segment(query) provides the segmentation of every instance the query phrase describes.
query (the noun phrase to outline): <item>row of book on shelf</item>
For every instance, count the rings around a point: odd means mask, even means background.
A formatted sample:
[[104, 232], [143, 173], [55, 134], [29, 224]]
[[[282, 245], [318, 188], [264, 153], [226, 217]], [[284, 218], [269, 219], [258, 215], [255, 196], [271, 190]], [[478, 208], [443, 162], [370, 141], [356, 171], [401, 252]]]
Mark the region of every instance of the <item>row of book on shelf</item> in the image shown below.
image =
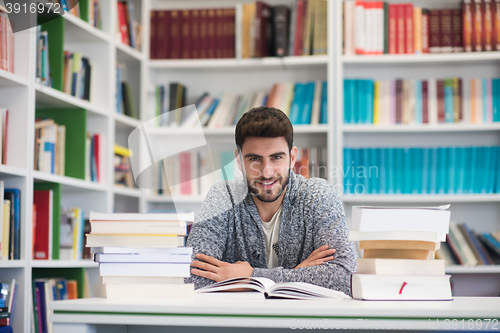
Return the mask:
[[143, 26], [136, 20], [134, 12], [134, 6], [133, 2], [129, 1], [117, 1], [117, 19], [116, 36], [116, 40], [135, 49], [140, 51], [141, 49], [143, 35], [142, 28]]
[[0, 219], [1, 223], [0, 234], [0, 260], [9, 260], [20, 259], [21, 255], [20, 233], [21, 227], [21, 212], [20, 208], [21, 202], [21, 193], [19, 189], [15, 188], [4, 188], [4, 182], [0, 180]]
[[496, 146], [482, 147], [444, 147], [422, 148], [417, 147], [397, 148], [344, 148], [344, 186], [343, 193], [348, 194], [483, 194], [500, 193], [500, 147]]
[[344, 124], [373, 124], [377, 125], [410, 124], [464, 123], [477, 124], [500, 122], [500, 78], [466, 79], [454, 77], [453, 78], [421, 80], [411, 79], [382, 80], [360, 79], [344, 79]]
[[121, 63], [117, 63], [116, 70], [116, 111], [117, 113], [126, 115], [133, 118], [139, 119], [136, 109], [132, 92], [132, 89], [130, 85], [124, 78], [124, 73], [126, 70], [125, 64]]
[[[200, 196], [204, 197], [208, 192], [211, 186], [220, 181], [233, 179], [241, 174], [235, 161], [234, 150], [228, 151], [209, 151], [200, 150], [195, 152], [183, 152], [175, 156], [164, 160], [160, 163], [155, 164], [153, 174], [156, 175], [152, 183], [153, 194], [157, 194], [175, 196]], [[327, 147], [311, 147], [309, 148], [299, 148], [294, 168], [294, 172], [307, 178], [314, 177], [327, 178]], [[164, 176], [168, 178], [164, 182]]]
[[244, 113], [254, 107], [263, 106], [275, 107], [283, 111], [294, 125], [309, 125], [326, 124], [328, 116], [327, 97], [327, 81], [303, 82], [294, 83], [288, 82], [274, 84], [270, 91], [249, 92], [244, 94], [221, 94], [214, 96], [206, 92], [199, 97], [195, 104], [196, 108], [179, 109], [186, 106], [186, 100], [187, 90], [185, 86], [179, 83], [172, 83], [167, 86], [162, 85], [151, 87], [148, 102], [148, 119], [156, 118], [156, 126], [178, 126], [188, 128], [196, 126], [200, 122], [203, 127], [216, 128], [235, 125]]
[[462, 8], [428, 9], [415, 6], [411, 3], [394, 4], [378, 1], [348, 0], [344, 2], [344, 54], [348, 55], [359, 54], [371, 55], [376, 54], [418, 54], [425, 53], [487, 51], [500, 50], [500, 3], [495, 0], [462, 0]]
[[[63, 176], [67, 175], [66, 164], [74, 165], [73, 161], [67, 161], [67, 153], [75, 150], [75, 146], [82, 142], [81, 138], [77, 138], [71, 133], [67, 133], [67, 129], [66, 125], [60, 125], [50, 118], [36, 118], [35, 123], [34, 170]], [[92, 134], [87, 131], [84, 143], [85, 145], [84, 172], [81, 178], [94, 182], [104, 182], [104, 144], [102, 134]]]
[[135, 183], [134, 182], [131, 166], [130, 158], [131, 154], [130, 150], [128, 148], [115, 144], [114, 149], [114, 185], [116, 186], [133, 188]]
[[[279, 5], [271, 6], [261, 1], [238, 5], [228, 8], [203, 8], [179, 10], [151, 10], [150, 47], [150, 59], [193, 59], [216, 58], [234, 58], [236, 54], [236, 48], [241, 48], [241, 58], [277, 56], [302, 55], [313, 55], [326, 54], [327, 50], [327, 2], [319, 0], [298, 0], [293, 6]], [[241, 40], [239, 41], [236, 35], [241, 28]], [[240, 45], [235, 44], [240, 41]]]
[[[85, 20], [90, 24], [98, 29], [102, 29], [102, 21], [101, 4], [100, 0], [89, 0], [85, 1], [71, 0], [48, 0], [47, 3], [56, 3], [60, 5], [62, 10], [56, 10], [56, 12], [62, 13], [68, 13]], [[86, 17], [83, 17], [82, 13], [85, 13]], [[87, 8], [83, 7], [87, 5]]]
[[458, 224], [453, 222], [450, 225], [450, 230], [447, 236], [446, 242], [442, 243], [440, 249], [436, 251], [436, 257], [445, 260], [446, 265], [462, 265], [466, 266], [487, 265], [491, 265], [500, 264], [500, 231], [488, 233], [478, 233], [473, 230], [465, 223]]
[[12, 321], [14, 316], [14, 312], [16, 303], [16, 299], [18, 287], [15, 278], [9, 280], [1, 278], [0, 281], [0, 332], [12, 332]]
[[7, 14], [7, 10], [4, 6], [0, 5], [0, 70], [3, 70], [14, 73], [15, 69], [15, 38], [14, 33], [11, 27], [11, 23]]

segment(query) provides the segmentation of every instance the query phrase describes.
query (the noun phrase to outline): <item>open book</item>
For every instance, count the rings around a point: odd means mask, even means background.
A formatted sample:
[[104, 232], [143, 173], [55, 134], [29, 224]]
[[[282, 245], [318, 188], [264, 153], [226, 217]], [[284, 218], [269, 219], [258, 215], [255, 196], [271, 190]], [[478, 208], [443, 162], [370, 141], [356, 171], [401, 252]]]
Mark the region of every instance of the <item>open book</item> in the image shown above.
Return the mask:
[[266, 298], [310, 299], [323, 298], [327, 298], [346, 299], [350, 297], [343, 293], [304, 282], [288, 282], [276, 283], [268, 278], [258, 277], [238, 277], [219, 282], [196, 290], [196, 293], [224, 292], [237, 291], [259, 292]]

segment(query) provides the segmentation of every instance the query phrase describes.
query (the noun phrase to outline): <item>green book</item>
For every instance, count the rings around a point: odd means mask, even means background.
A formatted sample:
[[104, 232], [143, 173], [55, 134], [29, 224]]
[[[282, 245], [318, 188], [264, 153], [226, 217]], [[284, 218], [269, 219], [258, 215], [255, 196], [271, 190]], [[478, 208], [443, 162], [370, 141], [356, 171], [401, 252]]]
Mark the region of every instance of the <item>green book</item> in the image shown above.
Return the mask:
[[389, 52], [389, 17], [388, 19], [389, 11], [389, 6], [387, 2], [383, 2], [383, 8], [384, 14], [383, 12], [384, 17], [383, 26], [384, 50], [383, 54], [388, 54]]
[[61, 211], [61, 184], [57, 183], [34, 183], [34, 190], [53, 190], [53, 214], [52, 249], [52, 259], [57, 260], [61, 257], [59, 256], [60, 244], [60, 233]]
[[54, 16], [39, 16], [38, 21], [41, 25], [41, 31], [47, 31], [48, 35], [48, 49], [50, 53], [47, 55], [49, 58], [50, 73], [52, 81], [53, 88], [63, 92], [64, 57], [64, 18], [60, 16], [54, 18]]
[[85, 179], [85, 162], [87, 122], [87, 111], [84, 109], [36, 109], [36, 118], [49, 118], [54, 120], [59, 125], [66, 125], [65, 159], [65, 176], [81, 179]]
[[84, 294], [85, 276], [85, 269], [81, 267], [74, 268], [32, 268], [32, 280], [46, 278], [64, 278], [67, 280], [77, 280], [77, 288], [78, 298], [83, 298]]

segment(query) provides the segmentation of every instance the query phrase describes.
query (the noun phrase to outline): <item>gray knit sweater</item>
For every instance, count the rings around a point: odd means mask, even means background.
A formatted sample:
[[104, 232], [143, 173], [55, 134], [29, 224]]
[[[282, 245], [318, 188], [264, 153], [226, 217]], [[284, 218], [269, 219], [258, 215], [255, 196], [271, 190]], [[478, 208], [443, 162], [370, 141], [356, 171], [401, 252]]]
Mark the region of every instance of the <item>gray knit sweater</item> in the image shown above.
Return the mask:
[[[278, 251], [279, 267], [268, 270], [263, 229], [257, 208], [247, 189], [246, 183], [242, 177], [228, 182], [219, 182], [211, 188], [195, 221], [187, 241], [187, 246], [193, 247], [194, 254], [202, 253], [230, 263], [246, 261], [254, 268], [252, 276], [269, 278], [276, 282], [306, 282], [351, 294], [350, 285], [350, 273], [356, 269], [356, 259], [353, 243], [348, 241], [348, 230], [342, 203], [331, 185], [325, 180], [317, 178], [307, 179], [290, 171], [290, 179], [283, 201], [283, 207], [279, 232], [279, 247]], [[336, 249], [333, 260], [317, 266], [293, 269], [303, 261], [316, 249], [325, 244]], [[196, 289], [215, 282], [192, 274], [185, 282], [195, 284]]]

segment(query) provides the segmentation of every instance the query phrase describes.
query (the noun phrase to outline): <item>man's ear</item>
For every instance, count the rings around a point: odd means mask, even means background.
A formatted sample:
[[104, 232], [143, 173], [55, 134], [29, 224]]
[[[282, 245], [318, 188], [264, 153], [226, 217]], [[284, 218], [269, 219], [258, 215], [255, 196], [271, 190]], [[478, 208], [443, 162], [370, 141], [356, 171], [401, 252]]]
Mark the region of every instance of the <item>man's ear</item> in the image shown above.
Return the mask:
[[290, 155], [290, 168], [293, 169], [295, 165], [296, 161], [297, 153], [297, 147], [295, 146], [291, 148]]
[[235, 158], [237, 162], [237, 165], [240, 171], [242, 171], [241, 159], [241, 155], [238, 149], [235, 149]]

